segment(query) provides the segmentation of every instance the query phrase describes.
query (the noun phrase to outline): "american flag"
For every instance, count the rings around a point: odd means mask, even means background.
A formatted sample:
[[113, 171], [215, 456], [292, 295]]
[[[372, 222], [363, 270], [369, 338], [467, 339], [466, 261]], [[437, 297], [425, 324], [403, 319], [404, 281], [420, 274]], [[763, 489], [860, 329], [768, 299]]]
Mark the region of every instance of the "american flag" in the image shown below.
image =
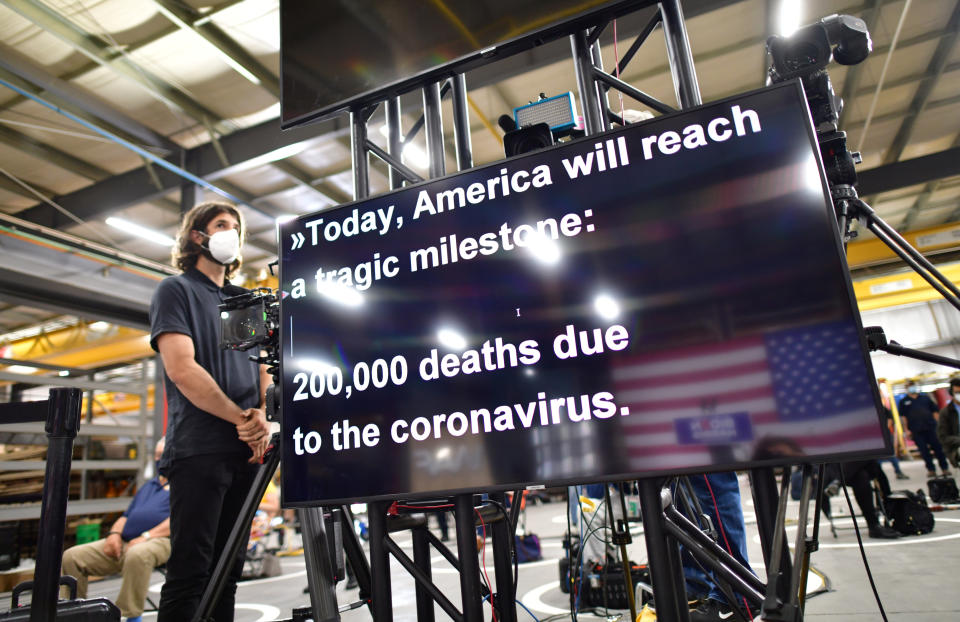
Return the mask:
[[691, 441], [690, 428], [716, 427], [718, 422], [730, 430], [731, 459], [738, 462], [751, 460], [758, 445], [776, 439], [789, 439], [807, 455], [829, 456], [842, 452], [883, 449], [884, 441], [855, 327], [850, 323], [832, 322], [782, 330], [710, 344], [673, 349], [619, 360], [612, 371], [617, 404], [630, 408], [630, 414], [623, 421], [630, 469], [638, 471], [715, 466], [710, 447], [718, 445], [714, 436], [710, 444]]

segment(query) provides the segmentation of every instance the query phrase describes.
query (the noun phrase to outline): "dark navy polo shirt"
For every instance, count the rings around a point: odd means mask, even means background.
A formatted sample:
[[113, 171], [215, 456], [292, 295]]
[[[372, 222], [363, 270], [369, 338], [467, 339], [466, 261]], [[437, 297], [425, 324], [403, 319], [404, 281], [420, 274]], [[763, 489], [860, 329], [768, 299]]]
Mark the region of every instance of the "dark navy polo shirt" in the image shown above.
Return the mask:
[[[183, 274], [164, 279], [155, 291], [150, 305], [151, 345], [157, 351], [157, 336], [169, 332], [185, 334], [193, 340], [196, 362], [207, 371], [225, 394], [243, 409], [260, 406], [259, 364], [249, 360], [249, 352], [220, 349], [219, 345], [221, 329], [218, 305], [237, 291], [227, 293], [194, 267]], [[159, 468], [164, 469], [177, 459], [211, 453], [251, 455], [249, 446], [238, 439], [235, 425], [193, 406], [165, 373], [165, 381], [168, 416], [165, 450]]]
[[170, 516], [169, 489], [164, 487], [158, 479], [154, 478], [144, 483], [123, 515], [127, 518], [123, 528], [121, 537], [125, 542], [134, 539], [162, 522]]
[[935, 430], [937, 423], [933, 416], [939, 410], [937, 406], [929, 396], [925, 394], [918, 394], [915, 399], [907, 395], [902, 398], [898, 405], [898, 409], [901, 417], [906, 419], [908, 428], [911, 432], [918, 432]]

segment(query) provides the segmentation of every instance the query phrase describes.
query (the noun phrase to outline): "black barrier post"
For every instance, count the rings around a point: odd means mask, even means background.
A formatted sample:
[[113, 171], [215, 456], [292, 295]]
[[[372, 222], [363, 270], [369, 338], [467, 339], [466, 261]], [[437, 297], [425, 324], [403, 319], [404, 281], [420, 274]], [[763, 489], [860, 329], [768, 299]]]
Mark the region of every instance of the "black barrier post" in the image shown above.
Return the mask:
[[[34, 573], [34, 583], [30, 617], [31, 622], [51, 622], [55, 619], [58, 599], [62, 547], [65, 529], [66, 509], [69, 490], [73, 443], [79, 429], [82, 392], [75, 388], [51, 388], [49, 394], [45, 429], [48, 440], [47, 460], [44, 478], [44, 489], [39, 526], [36, 567]], [[52, 551], [58, 554], [50, 555], [43, 554]]]
[[389, 503], [380, 501], [370, 503], [368, 507], [370, 564], [371, 570], [371, 609], [374, 622], [392, 622], [393, 618], [389, 553], [384, 540], [389, 536], [386, 523]]
[[640, 496], [640, 502], [644, 528], [644, 534], [658, 622], [689, 622], [689, 615], [685, 591], [681, 588], [684, 584], [679, 549], [676, 543], [668, 538], [663, 519], [663, 503], [661, 495], [663, 481], [659, 479], [642, 479], [638, 481]]
[[479, 575], [480, 571], [477, 547], [473, 495], [469, 494], [462, 494], [454, 497], [458, 556], [460, 564], [460, 581], [464, 622], [483, 622], [481, 593]]
[[[517, 622], [517, 613], [514, 604], [516, 587], [513, 581], [513, 563], [511, 556], [515, 534], [506, 515], [491, 521], [491, 525], [496, 586], [496, 594], [490, 596], [497, 599], [495, 603], [499, 612], [498, 620], [502, 622]], [[506, 507], [506, 494], [501, 492], [489, 494], [490, 501], [500, 504], [501, 509]], [[515, 500], [518, 506], [521, 502], [518, 496]]]

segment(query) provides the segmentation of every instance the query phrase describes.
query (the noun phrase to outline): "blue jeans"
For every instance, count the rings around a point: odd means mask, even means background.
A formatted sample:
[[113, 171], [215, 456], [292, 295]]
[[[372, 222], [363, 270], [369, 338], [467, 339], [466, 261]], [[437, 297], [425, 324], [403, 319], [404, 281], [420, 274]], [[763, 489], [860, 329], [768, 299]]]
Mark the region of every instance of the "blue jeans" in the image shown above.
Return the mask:
[[[736, 472], [721, 472], [718, 473], [689, 475], [689, 480], [703, 511], [710, 517], [718, 536], [718, 544], [746, 567], [750, 568], [747, 556], [747, 545], [740, 493]], [[682, 557], [684, 575], [687, 580], [687, 592], [689, 598], [700, 598], [705, 597], [722, 602], [727, 602], [711, 572], [706, 574], [688, 552], [684, 551]], [[710, 585], [709, 590], [705, 595], [703, 591], [705, 585]]]
[[886, 462], [890, 462], [893, 466], [896, 474], [902, 473], [900, 466], [900, 463], [898, 458], [894, 456], [890, 458], [877, 460], [881, 463]]

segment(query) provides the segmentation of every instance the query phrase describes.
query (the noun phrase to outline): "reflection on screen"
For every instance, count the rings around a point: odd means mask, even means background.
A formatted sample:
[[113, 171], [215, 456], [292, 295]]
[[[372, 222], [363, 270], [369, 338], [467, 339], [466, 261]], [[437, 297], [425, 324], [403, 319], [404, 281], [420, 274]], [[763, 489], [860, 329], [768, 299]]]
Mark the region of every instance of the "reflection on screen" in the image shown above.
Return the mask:
[[791, 83], [430, 182], [331, 211], [303, 217], [282, 226], [283, 422], [284, 495], [288, 503], [569, 483], [880, 454], [885, 449], [873, 381], [801, 90]]

